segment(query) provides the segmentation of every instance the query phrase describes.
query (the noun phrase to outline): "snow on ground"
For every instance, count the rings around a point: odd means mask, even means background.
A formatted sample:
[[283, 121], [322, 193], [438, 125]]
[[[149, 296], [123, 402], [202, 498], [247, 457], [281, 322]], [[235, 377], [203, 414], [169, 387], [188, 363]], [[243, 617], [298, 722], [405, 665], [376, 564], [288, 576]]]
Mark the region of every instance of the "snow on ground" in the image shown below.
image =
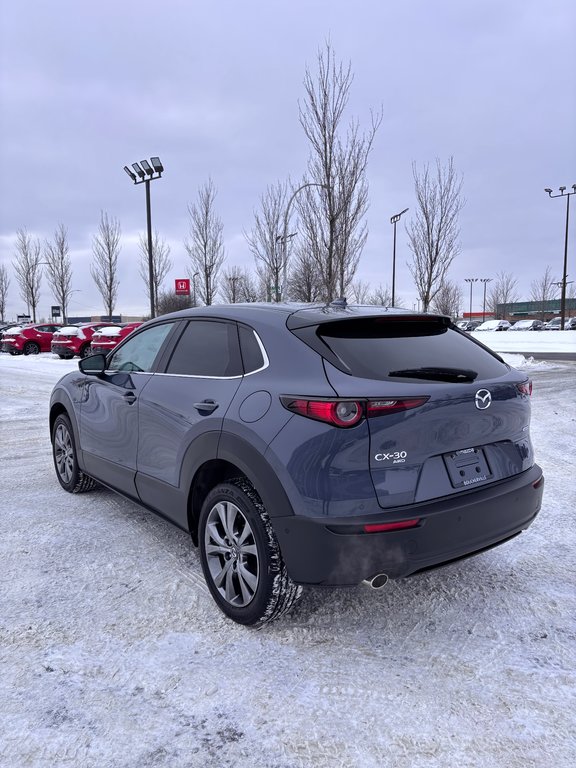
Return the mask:
[[500, 353], [505, 352], [521, 353], [526, 354], [559, 352], [576, 354], [576, 331], [540, 331], [536, 332], [524, 331], [491, 332], [487, 331], [470, 333], [473, 337], [492, 349]]
[[576, 439], [576, 362], [541, 363], [514, 357], [534, 380], [532, 438], [546, 481], [543, 510], [531, 528], [514, 540], [483, 555], [373, 591], [369, 589], [310, 589], [289, 616], [257, 632], [228, 622], [214, 604], [203, 581], [198, 555], [185, 533], [105, 489], [73, 497], [60, 490], [52, 467], [47, 422], [48, 395], [56, 379], [77, 364], [43, 355], [28, 358], [0, 355], [0, 560], [3, 569], [0, 590], [0, 765], [11, 768], [69, 766], [76, 768], [266, 768], [445, 768], [453, 766], [488, 768], [572, 767], [576, 753], [576, 545], [574, 470]]

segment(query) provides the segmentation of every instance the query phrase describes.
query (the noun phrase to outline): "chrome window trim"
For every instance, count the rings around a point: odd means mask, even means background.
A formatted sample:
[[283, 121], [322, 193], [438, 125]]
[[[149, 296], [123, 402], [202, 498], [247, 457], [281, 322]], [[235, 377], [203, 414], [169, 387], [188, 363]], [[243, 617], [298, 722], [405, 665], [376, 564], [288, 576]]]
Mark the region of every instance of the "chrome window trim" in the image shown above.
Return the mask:
[[210, 376], [202, 375], [186, 374], [182, 374], [162, 372], [156, 372], [152, 375], [157, 376], [162, 376], [184, 378], [204, 379], [217, 380], [230, 380], [239, 379], [243, 378], [243, 375], [227, 376], [229, 377], [221, 376]]
[[262, 371], [266, 369], [269, 365], [269, 359], [263, 344], [257, 332], [253, 329], [251, 329], [256, 339], [263, 357], [263, 365], [259, 368], [252, 371], [246, 373], [245, 376], [249, 376]]

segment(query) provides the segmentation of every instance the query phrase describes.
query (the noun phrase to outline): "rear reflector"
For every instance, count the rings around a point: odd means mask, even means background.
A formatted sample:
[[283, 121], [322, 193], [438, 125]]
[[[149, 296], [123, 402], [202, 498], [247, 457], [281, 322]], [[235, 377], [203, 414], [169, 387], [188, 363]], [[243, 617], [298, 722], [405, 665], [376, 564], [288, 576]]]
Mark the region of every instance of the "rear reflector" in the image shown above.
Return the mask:
[[363, 526], [364, 532], [369, 533], [392, 531], [413, 528], [419, 525], [420, 519], [414, 519], [410, 520], [406, 520], [402, 521], [378, 524], [368, 524]]

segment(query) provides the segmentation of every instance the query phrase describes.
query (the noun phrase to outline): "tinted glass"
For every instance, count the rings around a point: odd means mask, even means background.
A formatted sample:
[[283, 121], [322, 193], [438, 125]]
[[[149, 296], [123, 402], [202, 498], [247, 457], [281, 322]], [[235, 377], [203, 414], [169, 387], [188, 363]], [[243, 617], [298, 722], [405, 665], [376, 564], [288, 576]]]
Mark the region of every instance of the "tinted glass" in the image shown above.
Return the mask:
[[256, 338], [254, 331], [244, 326], [239, 326], [239, 330], [241, 350], [244, 367], [244, 372], [249, 373], [261, 369], [265, 363], [261, 348]]
[[224, 377], [239, 376], [243, 373], [238, 340], [238, 334], [236, 325], [231, 323], [200, 320], [195, 320], [188, 323], [178, 342], [167, 367], [166, 372], [172, 374], [212, 377]]
[[127, 340], [125, 344], [112, 354], [108, 367], [111, 370], [117, 370], [141, 372], [150, 371], [163, 342], [173, 327], [173, 323], [165, 323], [147, 329]]
[[370, 319], [327, 324], [318, 328], [317, 335], [342, 362], [351, 374], [363, 378], [380, 379], [395, 378], [411, 378], [410, 375], [398, 376], [397, 372], [426, 368], [464, 369], [475, 372], [480, 379], [501, 376], [509, 369], [493, 355], [462, 333], [433, 320], [393, 319], [370, 318]]

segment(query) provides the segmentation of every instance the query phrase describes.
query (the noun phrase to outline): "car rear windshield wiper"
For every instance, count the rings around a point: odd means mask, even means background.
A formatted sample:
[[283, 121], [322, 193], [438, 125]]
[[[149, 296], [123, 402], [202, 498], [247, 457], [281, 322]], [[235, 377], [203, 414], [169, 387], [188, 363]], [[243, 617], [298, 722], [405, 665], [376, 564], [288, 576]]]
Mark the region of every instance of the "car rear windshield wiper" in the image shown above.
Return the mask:
[[421, 368], [405, 369], [388, 372], [390, 377], [401, 377], [443, 381], [450, 382], [473, 382], [478, 376], [478, 372], [468, 369], [464, 369], [444, 367], [419, 367]]

